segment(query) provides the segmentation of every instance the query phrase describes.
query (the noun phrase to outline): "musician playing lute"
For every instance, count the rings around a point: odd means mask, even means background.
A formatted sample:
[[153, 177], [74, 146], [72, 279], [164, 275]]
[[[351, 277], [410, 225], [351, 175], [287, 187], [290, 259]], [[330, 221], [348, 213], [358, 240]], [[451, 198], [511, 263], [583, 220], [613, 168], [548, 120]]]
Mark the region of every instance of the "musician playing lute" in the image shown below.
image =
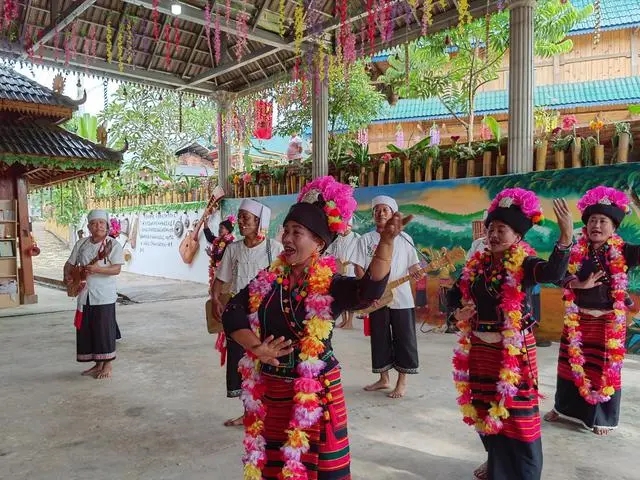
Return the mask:
[[122, 246], [116, 240], [109, 237], [109, 214], [104, 210], [91, 210], [87, 217], [90, 236], [79, 240], [75, 245], [64, 267], [64, 281], [66, 285], [79, 284], [77, 299], [78, 305], [75, 319], [77, 356], [77, 362], [95, 362], [94, 366], [81, 374], [100, 379], [110, 378], [112, 374], [112, 363], [116, 357], [116, 342], [117, 330], [115, 304], [117, 299], [116, 284], [116, 276], [121, 272], [121, 265], [125, 263]]
[[[415, 319], [415, 305], [410, 283], [406, 282], [398, 286], [394, 291], [393, 300], [390, 304], [370, 313], [372, 372], [380, 374], [379, 380], [363, 388], [367, 391], [385, 390], [391, 387], [389, 372], [392, 368], [398, 371], [398, 378], [395, 388], [387, 395], [391, 398], [402, 398], [406, 391], [406, 375], [417, 374], [419, 366]], [[361, 278], [371, 262], [380, 238], [380, 234], [386, 223], [398, 209], [396, 201], [390, 197], [382, 195], [372, 199], [373, 218], [377, 229], [362, 235], [358, 240], [352, 260], [355, 266], [356, 277]], [[405, 231], [394, 239], [393, 257], [384, 259], [391, 263], [389, 283], [410, 273], [417, 280], [423, 275], [412, 239]]]

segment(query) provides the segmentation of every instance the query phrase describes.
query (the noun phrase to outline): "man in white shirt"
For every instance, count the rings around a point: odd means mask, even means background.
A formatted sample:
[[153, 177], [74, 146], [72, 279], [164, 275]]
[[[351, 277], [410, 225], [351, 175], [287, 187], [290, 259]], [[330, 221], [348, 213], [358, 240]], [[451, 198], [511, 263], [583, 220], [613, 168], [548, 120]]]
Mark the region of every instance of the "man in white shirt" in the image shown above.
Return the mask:
[[75, 318], [77, 358], [78, 362], [96, 362], [93, 367], [85, 371], [81, 374], [99, 379], [111, 378], [112, 374], [112, 363], [116, 357], [116, 348], [117, 330], [115, 305], [117, 300], [116, 277], [121, 272], [121, 265], [125, 263], [122, 246], [116, 240], [109, 237], [109, 214], [104, 210], [91, 210], [87, 217], [90, 236], [77, 241], [64, 267], [63, 277], [65, 285], [70, 286], [74, 280], [73, 271], [77, 272], [76, 277], [87, 277], [80, 283], [77, 304], [77, 309]]
[[286, 152], [286, 156], [289, 161], [293, 163], [298, 162], [302, 159], [303, 155], [303, 141], [296, 131], [294, 132], [289, 142], [288, 147]]
[[[338, 272], [346, 276], [355, 276], [355, 271], [351, 259], [354, 253], [358, 238], [360, 238], [360, 235], [352, 231], [352, 219], [350, 219], [347, 229], [344, 234], [338, 236], [334, 242], [330, 245], [326, 251], [326, 255], [335, 256], [338, 266]], [[353, 312], [344, 312], [342, 315], [342, 321], [337, 328], [352, 328]]]
[[[221, 300], [221, 294], [225, 284], [230, 284], [230, 291], [232, 295], [236, 294], [248, 284], [257, 274], [261, 270], [268, 267], [275, 258], [282, 252], [283, 248], [281, 244], [266, 237], [270, 220], [271, 210], [266, 206], [252, 199], [244, 199], [240, 205], [238, 215], [238, 226], [243, 239], [234, 242], [227, 246], [218, 269], [212, 291], [212, 304], [214, 316], [220, 321], [224, 306]], [[227, 389], [227, 398], [239, 397], [242, 391], [241, 386], [241, 378], [238, 372], [238, 363], [244, 354], [243, 348], [227, 337], [227, 369], [226, 373]], [[237, 426], [242, 425], [243, 415], [238, 418], [226, 420], [224, 426]]]
[[[406, 281], [393, 290], [393, 300], [387, 305], [370, 313], [372, 372], [380, 374], [380, 380], [365, 387], [366, 392], [390, 388], [389, 370], [394, 367], [399, 373], [397, 382], [393, 391], [387, 395], [391, 398], [402, 398], [406, 391], [406, 374], [418, 374], [418, 359], [414, 304], [410, 283]], [[377, 196], [372, 201], [373, 215], [377, 230], [362, 235], [358, 240], [352, 260], [355, 265], [356, 276], [361, 277], [369, 266], [380, 237], [378, 232], [399, 208], [395, 200], [387, 196]], [[403, 231], [394, 241], [393, 257], [389, 259], [392, 265], [388, 283], [405, 276], [410, 275], [417, 279], [422, 276], [418, 257], [411, 237]]]

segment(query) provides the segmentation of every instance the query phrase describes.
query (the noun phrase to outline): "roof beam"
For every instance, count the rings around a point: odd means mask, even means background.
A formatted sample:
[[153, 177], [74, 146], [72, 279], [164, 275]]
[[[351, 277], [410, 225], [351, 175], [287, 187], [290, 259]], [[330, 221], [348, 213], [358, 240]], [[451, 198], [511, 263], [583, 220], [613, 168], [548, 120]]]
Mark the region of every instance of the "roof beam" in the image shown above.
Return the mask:
[[[248, 32], [247, 38], [248, 40], [279, 48], [294, 51], [293, 45], [282, 39], [279, 35], [259, 29]], [[204, 16], [203, 10], [183, 3], [180, 19], [188, 21], [201, 26], [206, 24]], [[234, 20], [230, 19], [229, 23], [221, 22], [220, 26], [220, 30], [228, 34], [237, 35], [238, 29], [238, 23]], [[124, 0], [125, 2], [151, 10], [153, 9], [153, 0]], [[159, 0], [158, 11], [166, 15], [171, 15], [171, 0]], [[225, 6], [220, 6], [216, 4], [215, 10], [223, 10]]]
[[253, 20], [253, 24], [251, 30], [254, 31], [256, 30], [269, 2], [269, 0], [264, 0], [261, 6], [257, 12]]
[[[43, 46], [38, 54], [38, 58], [42, 56], [40, 63], [62, 70], [69, 70], [87, 74], [92, 74], [102, 77], [107, 77], [118, 80], [150, 85], [158, 88], [173, 89], [186, 86], [186, 82], [177, 76], [161, 72], [127, 68], [120, 72], [117, 64], [110, 64], [105, 61], [91, 57], [85, 65], [85, 55], [78, 51], [76, 60], [70, 59], [68, 66], [61, 64], [60, 60], [56, 61], [53, 47]], [[201, 85], [187, 88], [187, 91], [201, 95], [211, 94], [213, 90], [212, 86]], [[0, 56], [20, 61], [20, 54], [4, 50], [0, 46]]]
[[154, 40], [155, 44], [152, 51], [145, 69], [149, 71], [153, 63], [153, 60], [157, 53], [161, 45], [164, 44], [164, 40], [162, 40], [162, 33], [166, 27], [166, 26], [170, 21], [170, 17], [166, 15], [162, 25], [160, 29], [160, 33], [158, 39]]
[[200, 31], [195, 41], [194, 46], [191, 52], [186, 65], [183, 73], [182, 78], [185, 78], [186, 74], [186, 73], [190, 67], [195, 55], [198, 51], [198, 47], [201, 38], [205, 32], [206, 27], [202, 26]]
[[[78, 0], [70, 5], [67, 9], [60, 14], [59, 19], [52, 16], [50, 18], [50, 24], [43, 32], [40, 38], [36, 41], [32, 47], [33, 51], [37, 51], [39, 47], [45, 44], [55, 36], [56, 31], [60, 32], [67, 26], [88, 9], [97, 1], [95, 0]], [[23, 52], [22, 57], [23, 58], [27, 57], [27, 52]]]

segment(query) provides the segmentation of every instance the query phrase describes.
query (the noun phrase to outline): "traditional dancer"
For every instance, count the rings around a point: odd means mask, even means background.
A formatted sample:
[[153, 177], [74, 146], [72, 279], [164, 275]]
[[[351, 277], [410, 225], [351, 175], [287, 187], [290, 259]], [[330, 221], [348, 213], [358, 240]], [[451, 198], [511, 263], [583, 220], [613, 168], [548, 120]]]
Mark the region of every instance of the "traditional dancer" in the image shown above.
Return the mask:
[[626, 194], [613, 188], [600, 186], [586, 192], [578, 203], [584, 225], [582, 235], [571, 252], [567, 275], [562, 282], [566, 309], [557, 370], [557, 386], [554, 409], [545, 415], [545, 420], [552, 422], [564, 418], [580, 423], [598, 435], [605, 435], [619, 423], [621, 392], [621, 370], [625, 352], [626, 318], [629, 303], [627, 270], [638, 266], [640, 262], [640, 247], [626, 243], [616, 232], [625, 215], [630, 213], [629, 200]]
[[78, 306], [75, 319], [77, 356], [77, 362], [96, 362], [92, 368], [86, 370], [81, 374], [100, 379], [112, 377], [112, 363], [116, 357], [116, 341], [118, 334], [115, 305], [117, 300], [116, 277], [121, 272], [121, 265], [125, 263], [123, 250], [119, 242], [109, 236], [109, 214], [104, 210], [91, 210], [88, 215], [88, 228], [90, 236], [77, 241], [64, 267], [63, 277], [65, 284], [70, 285], [74, 280], [73, 269], [81, 269], [86, 279], [81, 286], [77, 300]]
[[263, 271], [227, 305], [223, 318], [226, 332], [247, 349], [247, 355], [240, 361], [243, 378], [243, 399], [247, 410], [244, 465], [244, 478], [248, 480], [291, 478], [305, 478], [311, 480], [346, 480], [351, 479], [346, 407], [340, 377], [340, 368], [331, 344], [332, 330], [335, 318], [343, 311], [363, 308], [381, 295], [386, 285], [390, 269], [395, 237], [402, 231], [404, 221], [399, 214], [392, 216], [380, 233], [380, 240], [368, 270], [361, 279], [337, 275], [334, 257], [321, 257], [324, 251], [344, 229], [356, 206], [351, 187], [338, 183], [331, 177], [320, 177], [305, 186], [284, 221], [283, 252], [267, 271]]
[[[268, 207], [252, 199], [243, 199], [240, 205], [238, 215], [238, 221], [239, 229], [243, 239], [234, 242], [227, 246], [217, 271], [212, 291], [212, 305], [215, 318], [220, 319], [224, 308], [222, 297], [223, 287], [228, 284], [232, 296], [243, 289], [255, 276], [260, 270], [266, 268], [282, 252], [282, 245], [266, 236], [269, 226], [271, 211]], [[238, 369], [238, 363], [244, 354], [243, 348], [227, 336], [225, 345], [227, 358], [226, 374], [227, 398], [241, 397], [241, 379]], [[238, 426], [242, 425], [243, 416], [233, 419], [229, 419], [224, 422], [224, 426]]]
[[[417, 374], [419, 366], [415, 319], [415, 304], [409, 281], [396, 287], [393, 293], [393, 299], [390, 304], [370, 313], [370, 320], [372, 371], [381, 375], [378, 381], [365, 387], [366, 392], [390, 388], [389, 370], [394, 368], [399, 372], [395, 388], [387, 395], [391, 398], [402, 398], [406, 392], [406, 374]], [[361, 278], [373, 257], [380, 239], [380, 232], [384, 229], [387, 222], [398, 210], [398, 205], [393, 198], [384, 195], [375, 197], [372, 201], [372, 207], [376, 230], [363, 235], [358, 241], [352, 261], [355, 265], [356, 277]], [[395, 237], [390, 279], [392, 281], [411, 273], [417, 281], [422, 275], [418, 257], [411, 237], [405, 232]]]
[[572, 217], [564, 200], [554, 200], [554, 210], [560, 230], [560, 237], [548, 261], [538, 258], [523, 238], [531, 227], [542, 220], [542, 213], [538, 199], [533, 192], [519, 188], [508, 188], [499, 193], [490, 205], [485, 223], [487, 227], [487, 250], [476, 253], [466, 264], [460, 277], [450, 292], [449, 300], [460, 329], [458, 344], [453, 358], [454, 378], [464, 422], [476, 428], [488, 453], [488, 461], [473, 472], [476, 478], [494, 480], [540, 480], [543, 461], [538, 400], [537, 366], [535, 339], [531, 331], [532, 323], [527, 293], [538, 282], [554, 282], [561, 279], [567, 266], [572, 239]]

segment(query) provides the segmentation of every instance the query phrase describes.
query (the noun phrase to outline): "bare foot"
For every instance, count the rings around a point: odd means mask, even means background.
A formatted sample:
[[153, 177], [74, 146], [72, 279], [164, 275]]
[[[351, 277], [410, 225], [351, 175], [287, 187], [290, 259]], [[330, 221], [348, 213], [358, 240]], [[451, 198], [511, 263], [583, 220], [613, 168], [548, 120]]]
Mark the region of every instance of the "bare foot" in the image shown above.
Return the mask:
[[93, 367], [82, 372], [81, 376], [90, 376], [95, 377], [98, 372], [100, 371], [101, 367], [96, 363]]
[[381, 379], [376, 382], [372, 384], [365, 386], [364, 389], [366, 391], [376, 391], [390, 388], [390, 386], [388, 380], [385, 380]]
[[229, 419], [225, 421], [223, 425], [227, 427], [239, 426], [243, 426], [244, 415], [234, 419]]
[[107, 362], [103, 365], [102, 369], [97, 372], [96, 379], [104, 379], [111, 378], [112, 376], [112, 367], [111, 362]]
[[485, 462], [475, 469], [473, 473], [474, 477], [478, 480], [487, 480], [488, 478], [488, 464], [489, 463]]
[[551, 410], [544, 415], [544, 420], [550, 422], [556, 422], [560, 420], [560, 416], [559, 415], [555, 410]]
[[611, 429], [610, 428], [602, 427], [594, 427], [592, 430], [594, 434], [601, 436], [607, 436]]
[[402, 373], [399, 373], [397, 382], [394, 390], [387, 395], [390, 398], [401, 398], [405, 396], [406, 390], [406, 374]]

